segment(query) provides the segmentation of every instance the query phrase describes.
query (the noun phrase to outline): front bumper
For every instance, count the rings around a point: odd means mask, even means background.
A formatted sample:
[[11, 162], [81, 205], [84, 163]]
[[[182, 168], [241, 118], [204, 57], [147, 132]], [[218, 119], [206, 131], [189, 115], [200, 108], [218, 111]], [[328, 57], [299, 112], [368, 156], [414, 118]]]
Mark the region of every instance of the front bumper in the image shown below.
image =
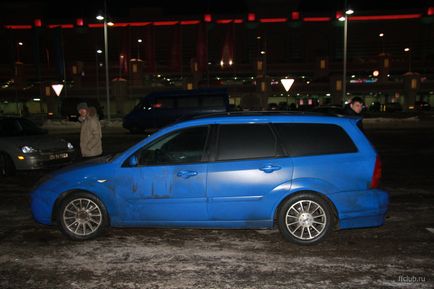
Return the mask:
[[389, 194], [383, 190], [377, 189], [370, 189], [372, 190], [361, 191], [343, 192], [332, 194], [328, 196], [334, 204], [337, 210], [339, 221], [339, 228], [343, 229], [380, 226], [384, 224], [385, 218], [388, 210], [389, 202]]
[[53, 211], [56, 200], [60, 193], [58, 192], [59, 188], [62, 188], [62, 183], [57, 181], [53, 181], [48, 174], [44, 179], [40, 180], [40, 184], [35, 186], [35, 187], [31, 193], [31, 207], [32, 215], [35, 221], [39, 223], [48, 225], [52, 224]]
[[68, 151], [45, 152], [43, 153], [21, 154], [25, 158], [21, 160], [17, 158], [14, 160], [15, 166], [17, 170], [30, 170], [43, 169], [55, 167], [71, 163], [75, 159], [76, 155], [75, 151], [68, 150]]

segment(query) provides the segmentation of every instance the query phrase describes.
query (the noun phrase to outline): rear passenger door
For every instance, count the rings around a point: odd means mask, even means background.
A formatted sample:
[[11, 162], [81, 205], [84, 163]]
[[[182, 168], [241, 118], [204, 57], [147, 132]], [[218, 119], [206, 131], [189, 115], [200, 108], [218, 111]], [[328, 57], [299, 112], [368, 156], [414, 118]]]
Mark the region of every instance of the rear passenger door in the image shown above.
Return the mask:
[[255, 226], [260, 222], [271, 218], [274, 201], [276, 196], [273, 192], [277, 187], [289, 189], [292, 172], [291, 160], [283, 155], [274, 133], [268, 124], [227, 124], [229, 125], [218, 125], [213, 156], [214, 161], [209, 163], [208, 168], [207, 183], [208, 209], [210, 220], [217, 221], [242, 221], [242, 227], [249, 226], [244, 220], [254, 221], [249, 225]]

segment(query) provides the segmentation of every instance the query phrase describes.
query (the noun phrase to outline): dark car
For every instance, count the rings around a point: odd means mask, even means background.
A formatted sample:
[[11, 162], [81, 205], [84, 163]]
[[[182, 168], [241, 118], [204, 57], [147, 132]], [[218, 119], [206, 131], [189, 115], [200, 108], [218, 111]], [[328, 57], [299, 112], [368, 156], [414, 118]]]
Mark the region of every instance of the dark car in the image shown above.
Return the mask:
[[75, 150], [72, 144], [66, 140], [48, 135], [48, 131], [39, 127], [29, 119], [16, 117], [0, 117], [0, 175], [7, 175], [14, 174], [16, 170], [27, 170], [44, 169], [69, 163], [75, 156]]
[[416, 101], [415, 104], [414, 109], [418, 111], [427, 111], [431, 110], [431, 106], [428, 102], [424, 101]]
[[401, 103], [397, 102], [389, 102], [384, 105], [384, 111], [387, 112], [401, 112], [403, 111], [403, 107], [402, 107]]
[[229, 96], [226, 89], [197, 89], [195, 90], [179, 90], [154, 92], [142, 98], [138, 104], [123, 118], [123, 127], [133, 133], [139, 133], [149, 129], [161, 128], [180, 119], [196, 115], [230, 111], [229, 100]]
[[378, 226], [383, 225], [388, 206], [388, 193], [379, 188], [381, 173], [381, 162], [375, 149], [357, 125], [359, 117], [336, 117], [302, 113], [298, 114], [265, 112], [246, 113], [234, 112], [199, 117], [167, 126], [113, 157], [108, 156], [95, 159], [87, 163], [57, 171], [31, 193], [33, 218], [38, 222], [45, 224], [58, 224], [60, 230], [67, 236], [75, 240], [91, 239], [100, 235], [109, 227], [155, 227], [249, 229], [270, 229], [278, 227], [283, 237], [292, 242], [304, 245], [317, 244], [336, 228], [341, 229]]
[[346, 115], [345, 108], [341, 106], [336, 106], [330, 105], [328, 106], [320, 106], [316, 107], [311, 110], [312, 112], [325, 114], [330, 115]]

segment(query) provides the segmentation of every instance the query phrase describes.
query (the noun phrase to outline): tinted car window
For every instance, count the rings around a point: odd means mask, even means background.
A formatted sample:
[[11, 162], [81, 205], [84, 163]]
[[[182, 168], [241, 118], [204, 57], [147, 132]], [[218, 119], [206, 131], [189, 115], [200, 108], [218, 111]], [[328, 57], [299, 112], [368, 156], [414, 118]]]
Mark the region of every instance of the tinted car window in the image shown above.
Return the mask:
[[22, 129], [17, 120], [13, 119], [2, 119], [4, 120], [0, 120], [0, 135], [5, 137], [10, 136], [15, 136], [19, 135], [22, 131]]
[[174, 98], [172, 97], [163, 97], [158, 99], [157, 99], [154, 105], [155, 108], [174, 108]]
[[47, 131], [39, 127], [31, 121], [26, 119], [4, 119], [0, 121], [0, 136], [6, 137], [13, 136], [17, 136], [34, 135], [43, 134], [47, 133]]
[[189, 108], [198, 107], [199, 105], [199, 99], [198, 97], [184, 96], [183, 97], [179, 97], [177, 100], [178, 108]]
[[23, 132], [26, 135], [31, 135], [46, 134], [47, 132], [47, 131], [37, 126], [36, 124], [29, 120], [24, 118], [19, 120], [19, 124], [21, 125]]
[[293, 157], [314, 155], [346, 153], [356, 152], [357, 149], [353, 142], [344, 130], [340, 126], [328, 124], [275, 124], [277, 130], [285, 148], [288, 154]]
[[224, 107], [225, 105], [223, 96], [206, 96], [202, 97], [202, 107]]
[[206, 141], [208, 133], [208, 127], [197, 127], [180, 130], [165, 136], [139, 152], [138, 156], [139, 160], [139, 165], [152, 165], [165, 164], [188, 163], [201, 162], [204, 158], [204, 153]]
[[246, 124], [242, 125], [220, 125], [219, 133], [217, 160], [230, 160], [247, 159], [260, 158], [273, 157], [277, 155], [276, 149], [277, 145], [276, 139], [270, 128], [267, 124]]

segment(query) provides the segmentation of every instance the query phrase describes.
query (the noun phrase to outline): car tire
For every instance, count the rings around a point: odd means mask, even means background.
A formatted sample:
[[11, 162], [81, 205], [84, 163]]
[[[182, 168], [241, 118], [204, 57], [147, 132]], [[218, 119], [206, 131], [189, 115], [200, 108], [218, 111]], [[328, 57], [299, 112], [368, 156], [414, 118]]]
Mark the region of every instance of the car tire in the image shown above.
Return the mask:
[[107, 211], [103, 203], [95, 196], [89, 193], [83, 192], [77, 192], [69, 195], [60, 202], [60, 206], [58, 210], [57, 219], [58, 226], [61, 231], [72, 240], [88, 240], [96, 238], [104, 233], [108, 226], [108, 216]]
[[326, 200], [317, 194], [309, 192], [305, 192], [296, 195], [286, 200], [281, 206], [278, 213], [278, 225], [281, 235], [288, 241], [301, 245], [313, 245], [323, 241], [330, 232], [334, 221], [331, 207]]
[[1, 152], [0, 153], [0, 176], [8, 176], [15, 175], [16, 171], [16, 169], [14, 164], [12, 160], [8, 154]]

